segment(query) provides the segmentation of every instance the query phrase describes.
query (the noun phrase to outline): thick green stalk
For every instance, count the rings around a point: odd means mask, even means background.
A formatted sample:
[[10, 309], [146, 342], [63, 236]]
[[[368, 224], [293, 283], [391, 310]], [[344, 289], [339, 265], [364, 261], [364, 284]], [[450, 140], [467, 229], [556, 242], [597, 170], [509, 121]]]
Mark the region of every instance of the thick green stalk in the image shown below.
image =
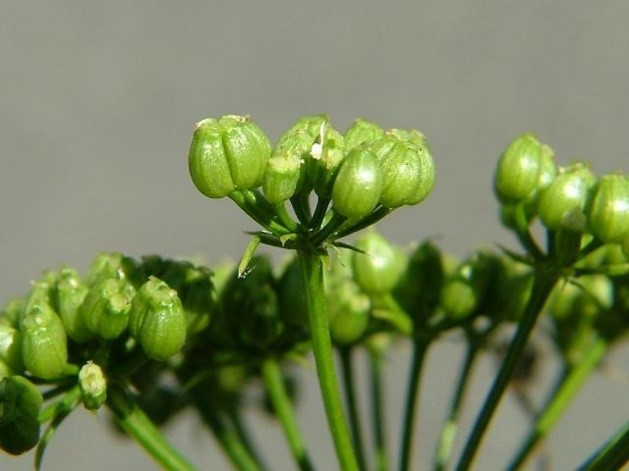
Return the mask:
[[551, 270], [540, 269], [536, 272], [532, 293], [518, 326], [517, 330], [511, 342], [501, 367], [495, 379], [469, 436], [456, 469], [460, 471], [464, 471], [469, 469], [488, 426], [509, 383], [512, 374], [516, 367], [532, 330], [535, 325], [549, 294], [559, 278], [558, 274]]
[[282, 427], [285, 436], [294, 458], [300, 470], [307, 471], [314, 470], [307, 452], [304, 440], [300, 432], [290, 399], [286, 391], [283, 377], [281, 369], [276, 359], [271, 356], [263, 361], [262, 366], [262, 373], [266, 388], [273, 405], [274, 411], [278, 418]]
[[347, 471], [359, 470], [340, 397], [338, 382], [336, 375], [329, 329], [327, 306], [323, 283], [323, 265], [320, 255], [314, 252], [299, 251], [299, 260], [306, 290], [306, 294], [311, 337], [321, 392], [329, 427], [334, 443], [338, 459], [342, 470]]
[[455, 391], [446, 419], [440, 433], [436, 452], [434, 469], [440, 471], [445, 471], [451, 458], [458, 429], [458, 422], [463, 402], [475, 362], [478, 357], [479, 347], [472, 341], [468, 341], [467, 347], [463, 364], [460, 371]]
[[400, 452], [399, 467], [400, 471], [408, 471], [410, 466], [411, 454], [413, 447], [413, 439], [415, 427], [417, 405], [419, 401], [419, 388], [424, 361], [429, 344], [429, 342], [422, 338], [415, 338], [413, 345], [413, 356], [408, 378], [404, 416], [402, 434], [402, 442]]
[[345, 393], [346, 402], [348, 409], [350, 425], [360, 469], [366, 469], [364, 448], [358, 402], [356, 395], [355, 386], [354, 369], [351, 346], [339, 350], [341, 362], [343, 385]]
[[555, 425], [582, 387], [589, 376], [599, 363], [607, 350], [607, 342], [602, 339], [598, 339], [585, 354], [579, 363], [572, 367], [559, 386], [550, 400], [538, 416], [531, 430], [517, 453], [507, 469], [519, 469], [536, 447], [546, 436]]
[[369, 354], [370, 366], [370, 376], [371, 408], [373, 426], [375, 450], [375, 467], [376, 471], [386, 471], [389, 469], [388, 458], [388, 454], [386, 441], [385, 424], [383, 402], [382, 371], [382, 357], [380, 352], [370, 350]]
[[117, 386], [111, 384], [108, 390], [108, 398], [107, 403], [122, 428], [143, 447], [145, 451], [155, 459], [163, 469], [171, 471], [190, 471], [195, 469], [165, 438], [159, 430], [125, 391]]
[[578, 471], [604, 471], [620, 469], [625, 465], [629, 459], [629, 421], [627, 421], [605, 444], [596, 451], [594, 455], [578, 468]]

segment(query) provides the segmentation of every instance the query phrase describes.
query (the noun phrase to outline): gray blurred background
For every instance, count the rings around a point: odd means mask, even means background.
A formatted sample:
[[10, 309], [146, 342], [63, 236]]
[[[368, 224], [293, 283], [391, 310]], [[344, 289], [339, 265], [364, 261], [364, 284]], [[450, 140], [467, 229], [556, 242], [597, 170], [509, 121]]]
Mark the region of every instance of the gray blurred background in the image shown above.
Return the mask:
[[[243, 231], [257, 228], [232, 203], [203, 198], [188, 180], [186, 157], [194, 121], [228, 113], [249, 114], [274, 138], [301, 115], [325, 112], [342, 130], [356, 117], [366, 117], [386, 127], [418, 127], [428, 136], [436, 161], [438, 178], [433, 195], [421, 206], [397, 211], [379, 229], [395, 242], [402, 243], [436, 235], [444, 248], [462, 255], [482, 243], [516, 243], [498, 224], [490, 185], [496, 158], [512, 136], [530, 130], [554, 148], [561, 163], [577, 157], [590, 159], [598, 173], [628, 166], [626, 139], [629, 126], [629, 4], [625, 1], [511, 1], [337, 2], [245, 1], [224, 2], [112, 1], [95, 3], [75, 0], [62, 2], [3, 2], [0, 22], [0, 302], [23, 293], [43, 269], [66, 263], [84, 270], [97, 251], [117, 250], [134, 255], [201, 256], [210, 263], [238, 257], [248, 240]], [[571, 469], [629, 416], [628, 383], [597, 373], [552, 437], [554, 469]], [[132, 444], [108, 433], [106, 414], [91, 415], [80, 410], [62, 426], [45, 455], [45, 470], [155, 469], [154, 463]], [[432, 351], [421, 400], [423, 408], [414, 468], [426, 470], [462, 351], [456, 341], [447, 341]], [[511, 399], [506, 399], [477, 460], [478, 469], [501, 469], [527, 423]], [[168, 435], [202, 469], [230, 469], [195, 417], [187, 416], [169, 426]], [[315, 383], [307, 381], [299, 415], [319, 469], [336, 469]], [[389, 385], [391, 444], [395, 452], [408, 351], [402, 348], [390, 358]], [[251, 419], [275, 469], [292, 469], [281, 433], [256, 414]], [[494, 364], [484, 362], [463, 419], [469, 424], [489, 382]], [[33, 454], [16, 459], [0, 455], [0, 469], [31, 469]], [[628, 350], [611, 354], [610, 363], [627, 371]]]

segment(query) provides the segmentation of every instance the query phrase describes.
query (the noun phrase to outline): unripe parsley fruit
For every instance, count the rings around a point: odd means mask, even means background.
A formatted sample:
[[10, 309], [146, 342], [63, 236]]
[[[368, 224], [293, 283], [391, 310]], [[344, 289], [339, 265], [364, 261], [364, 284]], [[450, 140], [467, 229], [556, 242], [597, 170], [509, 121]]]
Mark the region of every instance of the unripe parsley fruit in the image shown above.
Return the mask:
[[540, 179], [542, 146], [539, 140], [531, 134], [527, 133], [513, 140], [500, 157], [495, 173], [494, 186], [497, 196], [502, 203], [512, 203], [525, 201], [535, 192]]
[[351, 219], [359, 219], [368, 215], [375, 208], [379, 201], [382, 187], [382, 180], [379, 169], [377, 157], [370, 151], [361, 147], [353, 149], [345, 158], [334, 183], [332, 198], [333, 204], [338, 213]]
[[97, 410], [105, 403], [107, 395], [107, 383], [101, 367], [89, 360], [81, 369], [78, 376], [78, 383], [81, 394], [81, 398], [84, 405], [88, 410]]
[[370, 295], [378, 295], [390, 292], [397, 284], [405, 268], [405, 262], [403, 254], [378, 233], [371, 231], [357, 240], [355, 246], [364, 253], [352, 252], [352, 267], [355, 281], [364, 292]]
[[54, 379], [62, 376], [66, 368], [68, 356], [66, 334], [62, 322], [54, 311], [46, 304], [35, 304], [24, 316], [21, 329], [22, 339], [22, 355], [25, 367], [30, 371], [33, 376], [43, 379]]
[[592, 202], [589, 206], [587, 215], [589, 231], [604, 243], [622, 243], [629, 235], [629, 176], [617, 174], [610, 174], [600, 177], [594, 190]]
[[181, 302], [175, 290], [171, 289], [166, 283], [152, 276], [140, 289], [134, 298], [130, 314], [129, 325], [130, 333], [140, 344], [147, 356], [159, 360], [165, 360], [179, 352], [185, 343], [186, 337], [187, 322]]
[[245, 116], [228, 115], [218, 119], [207, 118], [197, 123], [189, 154], [189, 169], [193, 182], [199, 191], [210, 198], [223, 198], [235, 190], [247, 190], [261, 186], [268, 159], [271, 154], [271, 144], [268, 138], [262, 130]]

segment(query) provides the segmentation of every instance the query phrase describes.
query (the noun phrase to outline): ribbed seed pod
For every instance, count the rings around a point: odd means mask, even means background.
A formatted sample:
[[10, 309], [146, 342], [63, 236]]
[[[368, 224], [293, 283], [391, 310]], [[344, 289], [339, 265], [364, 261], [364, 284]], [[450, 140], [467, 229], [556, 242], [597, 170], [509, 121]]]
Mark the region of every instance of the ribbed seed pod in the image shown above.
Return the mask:
[[371, 231], [356, 240], [355, 247], [364, 253], [353, 252], [351, 262], [355, 280], [359, 287], [368, 295], [380, 295], [390, 292], [398, 283], [405, 268], [405, 258], [401, 251], [392, 245], [383, 237], [375, 231]]
[[19, 455], [35, 447], [39, 440], [40, 426], [38, 417], [43, 401], [42, 395], [35, 385], [22, 376], [10, 376], [0, 381], [0, 448], [13, 455]]
[[538, 186], [542, 167], [542, 145], [538, 139], [531, 134], [527, 133], [514, 139], [503, 152], [498, 162], [494, 178], [494, 188], [497, 196], [502, 203], [514, 203], [523, 202], [531, 198]]
[[67, 335], [74, 341], [78, 343], [82, 343], [95, 336], [87, 327], [82, 316], [79, 312], [79, 307], [83, 302], [88, 291], [87, 286], [82, 283], [77, 272], [73, 268], [65, 267], [59, 271], [59, 275], [55, 287], [55, 294], [54, 296], [57, 312], [63, 323]]
[[594, 188], [592, 201], [587, 210], [588, 227], [590, 232], [604, 243], [622, 243], [629, 235], [629, 176], [618, 174], [609, 174], [601, 177]]
[[62, 321], [48, 304], [36, 304], [25, 313], [20, 331], [22, 335], [22, 357], [26, 368], [35, 377], [43, 379], [54, 379], [62, 376], [66, 368], [68, 358], [66, 333]]
[[353, 149], [346, 157], [339, 171], [333, 188], [332, 197], [333, 204], [338, 213], [351, 219], [359, 219], [368, 215], [376, 206], [380, 198], [382, 187], [382, 180], [376, 156], [370, 151], [362, 147]]
[[121, 335], [126, 329], [129, 322], [129, 315], [135, 292], [134, 288], [126, 280], [116, 279], [109, 279], [95, 283], [89, 290], [83, 302], [79, 308], [79, 314], [88, 330], [102, 338], [112, 340]]

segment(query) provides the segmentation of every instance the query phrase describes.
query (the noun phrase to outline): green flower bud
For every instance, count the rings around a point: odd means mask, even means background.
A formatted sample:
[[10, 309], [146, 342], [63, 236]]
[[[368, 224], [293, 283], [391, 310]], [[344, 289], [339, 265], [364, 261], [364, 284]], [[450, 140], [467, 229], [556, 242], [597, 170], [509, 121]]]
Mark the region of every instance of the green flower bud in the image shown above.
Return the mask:
[[491, 253], [477, 252], [468, 260], [459, 265], [453, 274], [446, 279], [441, 292], [441, 308], [452, 318], [460, 319], [468, 316], [479, 310], [486, 300], [486, 294], [490, 283], [494, 280], [497, 267], [497, 258]]
[[610, 174], [600, 178], [593, 192], [593, 197], [588, 209], [588, 228], [600, 241], [607, 243], [622, 243], [625, 238], [629, 237], [629, 176], [617, 174]]
[[22, 356], [25, 367], [30, 371], [33, 376], [43, 379], [54, 379], [62, 376], [65, 372], [68, 358], [66, 333], [62, 321], [48, 304], [37, 304], [24, 314], [21, 327], [22, 341]]
[[368, 215], [377, 205], [381, 195], [382, 181], [376, 156], [368, 150], [363, 148], [356, 148], [347, 155], [339, 171], [333, 188], [332, 197], [333, 204], [338, 213], [351, 219], [359, 219]]
[[19, 374], [23, 372], [25, 368], [22, 356], [22, 335], [16, 328], [5, 322], [0, 322], [0, 359], [10, 370], [14, 374]]
[[90, 410], [97, 410], [105, 403], [107, 395], [107, 383], [101, 367], [89, 360], [80, 370], [78, 376], [78, 383], [81, 394], [81, 399], [85, 407]]
[[549, 186], [541, 193], [538, 205], [538, 214], [545, 227], [552, 231], [567, 230], [575, 232], [583, 232], [586, 227], [586, 218], [584, 212], [587, 203], [596, 180], [588, 165], [581, 163], [577, 163], [561, 170]]
[[90, 289], [79, 309], [79, 314], [88, 330], [102, 338], [109, 340], [115, 339], [125, 331], [129, 322], [129, 314], [135, 293], [134, 289], [127, 281], [118, 279], [108, 279], [94, 284]]
[[369, 321], [369, 309], [370, 305], [369, 298], [365, 295], [361, 293], [355, 283], [348, 279], [332, 287], [328, 299], [328, 309], [330, 332], [332, 340], [337, 344], [346, 345], [351, 344], [359, 340], [366, 331]]
[[166, 283], [152, 276], [138, 291], [133, 301], [129, 321], [129, 329], [131, 334], [140, 344], [147, 356], [159, 360], [165, 360], [179, 352], [185, 343], [187, 323], [183, 308], [175, 290], [171, 289]]
[[40, 426], [38, 419], [39, 412], [43, 403], [43, 396], [32, 383], [22, 376], [10, 376], [0, 381], [0, 448], [13, 455], [18, 455], [27, 451], [36, 446], [39, 440]]
[[364, 143], [368, 144], [378, 139], [384, 135], [384, 132], [382, 128], [376, 124], [362, 119], [356, 119], [351, 126], [346, 132], [344, 138], [346, 151], [349, 151], [354, 148], [359, 146]]
[[389, 244], [387, 240], [373, 230], [356, 240], [355, 247], [365, 253], [352, 252], [352, 267], [356, 283], [367, 295], [379, 295], [388, 293], [395, 287], [400, 279], [405, 268], [405, 259], [401, 251]]
[[216, 120], [209, 118], [197, 122], [189, 154], [189, 169], [193, 182], [199, 191], [210, 198], [223, 198], [235, 190], [248, 190], [261, 186], [267, 162], [271, 153], [271, 145], [269, 139], [262, 130], [245, 116], [227, 115]]
[[495, 173], [494, 182], [495, 191], [501, 203], [509, 203], [522, 202], [528, 199], [533, 195], [539, 184], [542, 162], [542, 145], [538, 139], [531, 134], [525, 134], [512, 141], [500, 157]]
[[382, 178], [382, 191], [379, 202], [385, 207], [394, 208], [407, 204], [414, 205], [424, 200], [433, 188], [435, 179], [435, 169], [432, 157], [422, 134], [417, 135], [411, 131], [396, 129], [388, 130], [385, 136], [371, 143], [368, 147], [377, 157]]
[[54, 293], [55, 303], [57, 307], [57, 312], [63, 323], [67, 335], [73, 340], [78, 343], [82, 343], [93, 337], [93, 333], [88, 329], [83, 317], [79, 312], [79, 307], [83, 302], [87, 294], [88, 290], [87, 286], [82, 283], [77, 272], [71, 268], [65, 267], [60, 270]]

